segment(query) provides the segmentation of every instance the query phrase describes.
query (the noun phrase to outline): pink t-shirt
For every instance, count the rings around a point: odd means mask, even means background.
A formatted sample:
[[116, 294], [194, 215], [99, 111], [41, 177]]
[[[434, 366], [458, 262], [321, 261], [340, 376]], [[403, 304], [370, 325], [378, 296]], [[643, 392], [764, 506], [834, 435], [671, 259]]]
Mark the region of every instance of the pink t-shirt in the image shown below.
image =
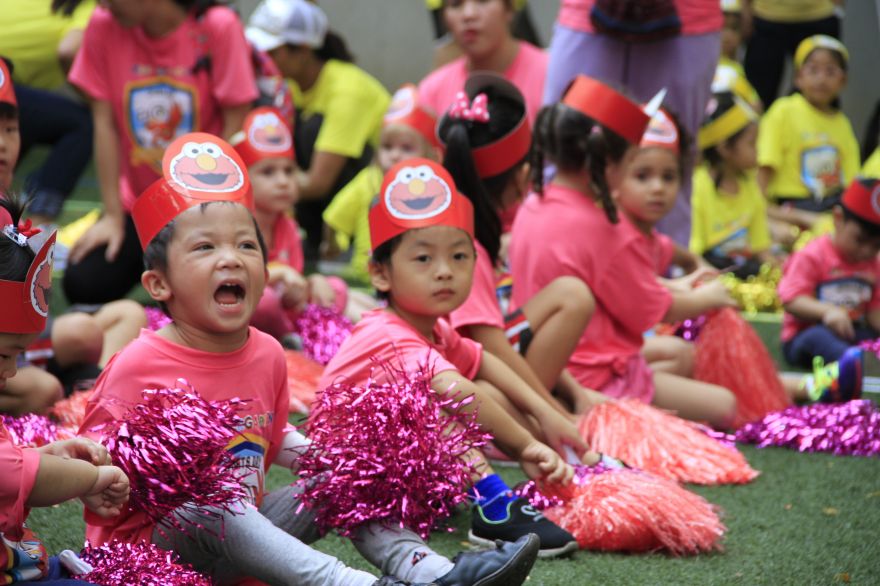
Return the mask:
[[124, 208], [130, 210], [134, 199], [161, 175], [161, 159], [165, 147], [177, 137], [189, 132], [200, 131], [216, 134], [222, 133], [222, 109], [252, 102], [258, 95], [250, 51], [237, 16], [228, 7], [212, 7], [198, 20], [190, 16], [176, 29], [162, 38], [150, 38], [141, 27], [125, 28], [116, 21], [108, 10], [98, 6], [87, 26], [82, 43], [69, 75], [69, 80], [94, 100], [110, 102], [119, 140], [120, 191]]
[[[242, 416], [241, 434], [226, 448], [245, 465], [253, 468], [253, 472], [244, 479], [252, 503], [258, 505], [263, 496], [265, 472], [276, 457], [284, 437], [289, 407], [289, 393], [285, 358], [280, 344], [269, 336], [251, 327], [247, 342], [238, 350], [227, 353], [211, 353], [176, 344], [149, 330], [142, 330], [140, 336], [112, 358], [97, 381], [94, 393], [89, 402], [80, 433], [97, 439], [101, 436], [97, 426], [122, 418], [127, 410], [125, 406], [141, 403], [143, 390], [178, 386], [176, 380], [183, 377], [204, 397], [211, 400], [247, 399]], [[93, 543], [102, 543], [115, 539], [126, 542], [150, 541], [154, 526], [144, 512], [130, 508], [117, 517], [105, 520], [86, 512], [87, 525], [86, 537]]]
[[656, 269], [656, 273], [661, 276], [665, 276], [669, 269], [675, 252], [675, 242], [668, 236], [654, 229], [652, 233], [651, 237], [645, 237], [650, 246]]
[[460, 336], [445, 319], [439, 319], [433, 330], [433, 340], [428, 340], [400, 317], [386, 309], [379, 309], [366, 313], [326, 367], [317, 388], [322, 389], [342, 380], [361, 386], [371, 377], [379, 383], [388, 382], [387, 373], [380, 367], [374, 369], [374, 360], [380, 363], [389, 363], [410, 372], [425, 368], [435, 374], [450, 370], [456, 371], [468, 379], [473, 379], [479, 370], [482, 356], [482, 346], [474, 341]]
[[[526, 42], [520, 41], [517, 54], [503, 76], [521, 91], [526, 101], [529, 122], [533, 124], [542, 104], [542, 96], [547, 67], [548, 57], [544, 51]], [[442, 116], [452, 103], [457, 92], [463, 90], [465, 82], [470, 72], [466, 57], [461, 57], [432, 72], [421, 81], [418, 88], [419, 101], [421, 105]]]
[[24, 524], [29, 511], [26, 504], [34, 485], [39, 468], [40, 456], [36, 450], [19, 448], [12, 441], [5, 427], [0, 424], [0, 509], [0, 565], [2, 572], [0, 579], [5, 583], [39, 579], [46, 572], [47, 554], [43, 545]]
[[580, 383], [590, 388], [599, 389], [614, 375], [624, 373], [629, 358], [640, 351], [643, 333], [659, 322], [671, 304], [671, 294], [656, 281], [655, 262], [644, 243], [644, 237], [628, 223], [610, 224], [602, 209], [583, 193], [551, 184], [545, 190], [544, 196], [530, 195], [521, 207], [513, 227], [510, 251], [514, 304], [519, 307], [555, 279], [562, 276], [576, 276], [587, 284], [597, 301], [597, 308], [569, 361], [568, 368]]
[[[675, 3], [677, 12], [682, 23], [682, 35], [695, 35], [718, 31], [722, 28], [723, 19], [719, 0], [676, 0]], [[562, 26], [593, 34], [594, 30], [589, 15], [596, 0], [562, 0], [557, 20]]]
[[268, 262], [279, 262], [289, 266], [301, 273], [304, 269], [304, 257], [298, 225], [294, 219], [284, 214], [279, 214], [274, 225], [272, 246], [268, 253]]
[[488, 253], [482, 245], [475, 240], [474, 244], [477, 252], [472, 286], [469, 296], [461, 306], [450, 314], [449, 321], [456, 330], [473, 325], [483, 325], [504, 329], [504, 317], [498, 302], [496, 287], [498, 279]]
[[[783, 275], [778, 287], [778, 292], [782, 302], [787, 303], [799, 296], [806, 296], [847, 308], [853, 321], [862, 318], [870, 311], [880, 307], [880, 288], [877, 283], [880, 278], [880, 260], [875, 259], [854, 264], [846, 261], [835, 247], [830, 236], [826, 235], [816, 239], [791, 256], [784, 267]], [[786, 311], [783, 318], [781, 341], [787, 342], [804, 329], [816, 324], [800, 320]]]

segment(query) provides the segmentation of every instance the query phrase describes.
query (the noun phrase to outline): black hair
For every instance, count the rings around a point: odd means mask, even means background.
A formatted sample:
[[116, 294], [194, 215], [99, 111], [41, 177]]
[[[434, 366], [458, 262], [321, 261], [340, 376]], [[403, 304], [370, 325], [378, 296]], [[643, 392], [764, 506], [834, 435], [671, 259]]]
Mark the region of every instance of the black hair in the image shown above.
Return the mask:
[[475, 236], [488, 253], [493, 266], [498, 262], [502, 229], [499, 213], [502, 193], [515, 173], [526, 160], [527, 156], [499, 174], [482, 180], [478, 174], [472, 154], [473, 149], [492, 143], [506, 135], [517, 126], [526, 114], [524, 103], [504, 95], [491, 85], [477, 91], [486, 94], [489, 117], [488, 123], [475, 122], [443, 116], [438, 127], [438, 135], [446, 146], [443, 164], [452, 177], [457, 189], [472, 201], [474, 209]]
[[863, 235], [868, 238], [880, 238], [880, 225], [866, 220], [850, 211], [844, 204], [839, 204], [842, 210], [844, 222], [853, 222], [858, 225]]
[[[21, 246], [5, 235], [0, 233], [0, 279], [8, 281], [22, 282], [26, 279], [28, 271], [33, 261], [35, 254], [29, 246]], [[12, 225], [17, 227], [27, 205], [20, 195], [11, 193], [4, 196], [0, 195], [0, 208], [5, 209], [10, 215], [12, 219]], [[0, 226], [1, 231], [5, 226]]]
[[[172, 0], [187, 11], [193, 10], [197, 17], [203, 15], [209, 8], [222, 3], [217, 0]], [[52, 0], [51, 9], [53, 13], [60, 13], [65, 16], [70, 16], [83, 0]]]
[[[17, 106], [13, 104], [5, 102], [1, 102], [0, 105], [0, 120], [18, 119], [19, 111]], [[10, 77], [14, 71], [14, 65], [12, 61], [6, 57], [0, 56], [9, 71]]]
[[[398, 248], [401, 243], [403, 238], [403, 234], [399, 234], [384, 242], [375, 248], [372, 253], [371, 262], [380, 265], [390, 266], [391, 262], [391, 257], [394, 251]], [[386, 301], [391, 298], [389, 293], [377, 290], [376, 295], [379, 300]]]
[[577, 110], [558, 102], [541, 108], [535, 123], [531, 155], [531, 179], [534, 189], [539, 195], [543, 193], [543, 176], [545, 160], [552, 162], [561, 170], [575, 172], [588, 169], [591, 181], [590, 187], [598, 197], [610, 223], [618, 223], [618, 214], [605, 178], [606, 165], [610, 162], [620, 162], [630, 145], [624, 138]]
[[[746, 131], [748, 124], [741, 129], [720, 143], [703, 149], [702, 155], [708, 166], [710, 174], [715, 184], [716, 188], [720, 185], [723, 162], [723, 158], [718, 148], [722, 145], [733, 147]], [[713, 94], [716, 105], [715, 109], [709, 113], [703, 123], [704, 125], [716, 120], [728, 112], [731, 108], [735, 107], [736, 101], [735, 95], [732, 92], [726, 91]]]
[[346, 41], [338, 34], [331, 30], [327, 30], [322, 46], [314, 50], [317, 57], [324, 61], [332, 59], [350, 63], [354, 63], [355, 59], [348, 48]]

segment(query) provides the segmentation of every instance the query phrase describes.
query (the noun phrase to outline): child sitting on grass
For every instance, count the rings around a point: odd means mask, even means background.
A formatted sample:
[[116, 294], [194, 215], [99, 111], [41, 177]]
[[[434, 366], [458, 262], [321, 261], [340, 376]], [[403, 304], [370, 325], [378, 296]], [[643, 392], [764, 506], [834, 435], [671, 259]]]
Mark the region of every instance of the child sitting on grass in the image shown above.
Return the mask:
[[[341, 562], [306, 545], [319, 537], [311, 511], [300, 508], [295, 487], [288, 486], [267, 494], [264, 489], [265, 471], [274, 463], [294, 470], [299, 451], [309, 443], [287, 423], [289, 396], [283, 351], [277, 341], [249, 325], [265, 285], [267, 252], [254, 218], [250, 185], [243, 162], [227, 143], [211, 135], [196, 133], [182, 136], [169, 146], [162, 162], [166, 174], [137, 200], [132, 213], [146, 261], [141, 283], [153, 299], [161, 303], [173, 321], [156, 332], [145, 331], [110, 363], [99, 379], [81, 428], [92, 434], [99, 425], [121, 418], [129, 407], [142, 401], [142, 389], [170, 387], [182, 376], [209, 400], [245, 399], [241, 432], [226, 448], [248, 472], [243, 481], [250, 497], [234, 505], [235, 514], [213, 508], [175, 512], [185, 531], [159, 530], [142, 510], [130, 509], [110, 523], [87, 514], [87, 537], [96, 544], [116, 539], [126, 542], [151, 542], [178, 553], [183, 560], [221, 583], [234, 583], [249, 576], [270, 584], [333, 584], [373, 586], [377, 580], [371, 574], [344, 566]], [[461, 554], [456, 564], [430, 550], [414, 533], [367, 523], [353, 543], [372, 563], [398, 578], [445, 584], [519, 584], [515, 576], [532, 566], [538, 542], [533, 537], [486, 552]]]

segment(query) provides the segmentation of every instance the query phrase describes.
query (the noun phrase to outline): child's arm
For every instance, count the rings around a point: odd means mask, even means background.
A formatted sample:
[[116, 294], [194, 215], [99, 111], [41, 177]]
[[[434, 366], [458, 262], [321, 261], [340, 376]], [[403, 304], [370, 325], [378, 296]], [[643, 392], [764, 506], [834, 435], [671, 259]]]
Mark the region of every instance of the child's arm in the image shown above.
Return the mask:
[[573, 475], [573, 470], [555, 451], [538, 441], [498, 405], [492, 398], [485, 395], [477, 385], [454, 370], [446, 370], [434, 376], [431, 382], [432, 389], [443, 397], [451, 393], [461, 398], [475, 395], [477, 400], [462, 408], [467, 411], [478, 409], [477, 420], [485, 431], [492, 434], [499, 445], [518, 460], [524, 471], [531, 478], [545, 477], [552, 482], [568, 483]]
[[800, 295], [783, 305], [784, 309], [800, 320], [824, 324], [836, 334], [846, 340], [852, 340], [856, 337], [850, 315], [845, 308], [821, 301], [813, 297], [805, 295]]
[[309, 301], [314, 304], [324, 307], [333, 307], [336, 297], [336, 292], [330, 284], [327, 278], [323, 275], [317, 273], [313, 273], [307, 277], [309, 296]]
[[672, 264], [679, 266], [688, 274], [692, 273], [702, 267], [708, 267], [708, 263], [699, 256], [695, 254], [686, 248], [676, 243], [674, 247], [674, 250], [672, 258]]
[[876, 331], [880, 331], [880, 308], [876, 309], [870, 310], [869, 311], [866, 318], [870, 327]]
[[730, 295], [721, 280], [716, 279], [689, 291], [672, 291], [673, 301], [662, 321], [672, 323], [698, 316], [708, 311], [725, 307], [735, 307], [736, 303]]
[[123, 504], [128, 500], [129, 484], [128, 479], [122, 470], [114, 466], [95, 466], [83, 460], [65, 458], [42, 452], [36, 480], [26, 503], [28, 507], [43, 507], [55, 505], [76, 498], [81, 498], [87, 507], [99, 515], [106, 517], [120, 514]]
[[269, 277], [266, 283], [271, 287], [280, 284], [282, 288], [281, 295], [282, 305], [286, 308], [298, 308], [305, 304], [308, 299], [308, 283], [305, 277], [293, 268], [282, 263], [278, 263], [272, 262], [268, 268]]

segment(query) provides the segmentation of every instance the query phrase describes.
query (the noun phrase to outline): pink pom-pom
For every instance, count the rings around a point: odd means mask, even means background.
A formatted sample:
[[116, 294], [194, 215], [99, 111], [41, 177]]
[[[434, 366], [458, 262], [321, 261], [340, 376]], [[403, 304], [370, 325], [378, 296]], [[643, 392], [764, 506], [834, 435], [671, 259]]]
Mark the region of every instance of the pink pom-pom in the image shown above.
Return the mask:
[[173, 322], [173, 320], [159, 308], [155, 307], [145, 307], [145, 311], [147, 319], [147, 328], [152, 331], [156, 331]]
[[80, 555], [81, 560], [94, 567], [91, 572], [77, 576], [77, 578], [101, 586], [212, 586], [211, 580], [180, 561], [175, 553], [160, 549], [156, 545], [145, 543], [132, 544], [115, 542], [95, 547], [87, 545]]
[[325, 366], [338, 351], [343, 342], [350, 336], [353, 325], [351, 321], [333, 309], [314, 305], [309, 305], [297, 315], [294, 324], [294, 331], [300, 336], [303, 346], [303, 352], [310, 358]]
[[466, 453], [485, 444], [489, 437], [479, 431], [475, 411], [465, 412], [464, 407], [472, 401], [472, 397], [461, 399], [452, 394], [443, 399], [430, 388], [430, 374], [423, 372], [410, 374], [394, 371], [385, 365], [394, 375], [395, 383], [378, 384], [371, 381], [363, 387], [340, 383], [319, 392], [307, 425], [312, 446], [299, 460], [303, 502], [317, 511], [317, 522], [322, 529], [334, 528], [346, 536], [365, 522], [374, 520], [395, 523], [419, 533], [423, 538], [460, 503], [464, 502], [474, 466], [465, 460]]
[[11, 441], [20, 447], [41, 447], [56, 441], [74, 437], [69, 431], [59, 428], [56, 423], [44, 416], [35, 414], [27, 414], [17, 417], [1, 414], [0, 418], [7, 431]]
[[568, 486], [547, 485], [540, 487], [547, 496], [561, 499], [564, 504], [546, 509], [543, 514], [575, 536], [581, 548], [591, 550], [636, 552], [665, 551], [673, 555], [695, 554], [721, 549], [720, 540], [726, 530], [719, 518], [715, 507], [700, 496], [685, 489], [673, 481], [630, 469], [609, 469], [601, 466], [579, 467], [575, 481]]
[[880, 409], [870, 400], [855, 400], [837, 404], [814, 404], [788, 408], [783, 411], [765, 416], [761, 421], [747, 424], [737, 431], [736, 438], [740, 442], [757, 444], [758, 447], [774, 446], [795, 449], [802, 452], [825, 452], [839, 455], [880, 456]]
[[706, 485], [750, 482], [759, 474], [751, 468], [745, 458], [736, 448], [709, 437], [701, 431], [700, 426], [638, 401], [625, 400], [607, 401], [593, 407], [580, 421], [579, 428], [583, 438], [592, 449], [618, 458], [634, 467], [667, 479]]
[[247, 491], [239, 480], [251, 471], [239, 464], [226, 448], [236, 434], [241, 421], [237, 414], [242, 402], [238, 400], [210, 401], [203, 398], [183, 380], [178, 380], [179, 388], [143, 391], [143, 402], [131, 408], [120, 420], [112, 422], [100, 429], [105, 444], [115, 464], [125, 471], [131, 482], [130, 505], [144, 512], [154, 523], [183, 529], [172, 513], [176, 509], [202, 509], [215, 506], [232, 513], [231, 504], [247, 498]]

